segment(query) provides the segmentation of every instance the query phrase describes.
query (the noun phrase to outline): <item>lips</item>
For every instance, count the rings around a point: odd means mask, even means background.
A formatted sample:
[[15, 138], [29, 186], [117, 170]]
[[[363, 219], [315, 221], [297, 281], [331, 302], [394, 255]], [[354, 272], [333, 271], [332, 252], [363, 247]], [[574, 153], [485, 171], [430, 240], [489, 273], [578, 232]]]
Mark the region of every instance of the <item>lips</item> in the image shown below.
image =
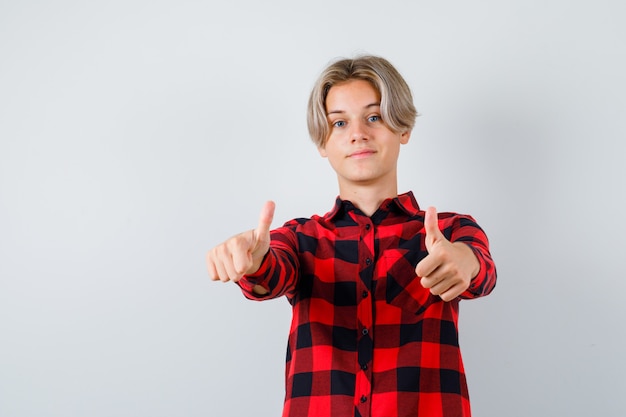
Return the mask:
[[349, 158], [353, 158], [357, 159], [360, 158], [364, 158], [372, 155], [377, 152], [371, 149], [360, 149], [348, 155]]

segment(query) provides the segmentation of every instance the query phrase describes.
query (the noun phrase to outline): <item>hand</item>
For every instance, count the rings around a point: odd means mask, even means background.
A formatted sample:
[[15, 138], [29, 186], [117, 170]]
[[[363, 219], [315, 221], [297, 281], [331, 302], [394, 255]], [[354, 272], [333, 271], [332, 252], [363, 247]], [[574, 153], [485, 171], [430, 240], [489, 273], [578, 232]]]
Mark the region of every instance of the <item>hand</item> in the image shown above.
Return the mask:
[[418, 277], [421, 277], [421, 283], [423, 287], [429, 289], [433, 295], [439, 295], [442, 300], [451, 301], [465, 291], [469, 286], [473, 277], [478, 274], [480, 267], [478, 260], [472, 250], [465, 243], [459, 242], [452, 243], [448, 241], [439, 229], [436, 209], [430, 206], [426, 212], [424, 224], [426, 233], [425, 242], [428, 255], [418, 263], [415, 270]]
[[207, 254], [206, 259], [208, 272], [212, 280], [216, 281], [220, 280], [224, 282], [231, 281], [237, 282], [245, 275], [254, 273], [258, 270], [265, 255], [269, 251], [270, 239], [270, 228], [273, 218], [275, 207], [274, 202], [268, 201], [265, 204], [261, 212], [257, 228], [237, 235], [210, 250]]

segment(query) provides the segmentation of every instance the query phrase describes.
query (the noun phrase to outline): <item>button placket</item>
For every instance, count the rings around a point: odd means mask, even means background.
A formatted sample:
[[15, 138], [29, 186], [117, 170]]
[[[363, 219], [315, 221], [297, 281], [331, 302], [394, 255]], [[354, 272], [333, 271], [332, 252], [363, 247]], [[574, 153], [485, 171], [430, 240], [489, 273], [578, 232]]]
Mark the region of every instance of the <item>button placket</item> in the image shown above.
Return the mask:
[[360, 296], [357, 309], [359, 328], [357, 365], [360, 372], [357, 373], [355, 399], [363, 416], [369, 415], [367, 402], [371, 393], [371, 386], [372, 370], [371, 363], [373, 352], [372, 332], [374, 300], [370, 299], [371, 287], [374, 276], [375, 237], [376, 229], [369, 218], [364, 218], [360, 228], [361, 234], [359, 243], [361, 276], [358, 278], [357, 292]]

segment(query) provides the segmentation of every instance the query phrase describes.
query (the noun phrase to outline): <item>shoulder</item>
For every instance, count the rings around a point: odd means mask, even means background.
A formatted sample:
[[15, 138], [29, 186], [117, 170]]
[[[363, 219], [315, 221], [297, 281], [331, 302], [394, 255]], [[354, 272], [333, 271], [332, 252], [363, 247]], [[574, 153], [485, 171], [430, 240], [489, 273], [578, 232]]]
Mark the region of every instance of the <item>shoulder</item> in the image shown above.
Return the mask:
[[443, 212], [438, 214], [439, 226], [446, 238], [452, 241], [464, 241], [477, 239], [486, 241], [487, 238], [484, 231], [472, 215], [452, 212]]
[[305, 217], [295, 218], [284, 223], [281, 229], [288, 229], [292, 231], [297, 233], [314, 231], [315, 230], [332, 228], [332, 222], [325, 216], [314, 215], [310, 217]]
[[286, 222], [282, 226], [272, 230], [270, 233], [273, 247], [294, 250], [297, 252], [310, 250], [308, 248], [316, 247], [318, 241], [329, 233], [324, 217], [315, 215], [310, 218], [295, 218]]
[[283, 226], [273, 230], [272, 233], [275, 234], [289, 235], [296, 239], [301, 239], [302, 237], [317, 238], [334, 234], [336, 231], [336, 226], [333, 221], [324, 216], [314, 215], [307, 218], [305, 217], [295, 218], [284, 223]]
[[471, 222], [475, 223], [476, 222], [472, 215], [453, 212], [442, 212], [438, 214], [438, 219], [441, 223], [441, 221], [456, 223]]

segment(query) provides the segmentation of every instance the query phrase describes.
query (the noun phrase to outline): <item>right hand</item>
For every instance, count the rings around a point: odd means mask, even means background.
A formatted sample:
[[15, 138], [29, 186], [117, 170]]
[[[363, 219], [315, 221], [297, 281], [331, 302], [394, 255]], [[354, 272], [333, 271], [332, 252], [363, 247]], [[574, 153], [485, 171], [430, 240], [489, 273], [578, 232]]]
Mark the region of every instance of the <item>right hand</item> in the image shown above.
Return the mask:
[[269, 250], [270, 242], [270, 228], [273, 218], [275, 207], [274, 202], [270, 201], [265, 203], [260, 215], [257, 229], [247, 231], [232, 237], [221, 244], [215, 247], [208, 252], [206, 258], [208, 272], [211, 279], [215, 281], [220, 280], [224, 282], [230, 281], [237, 282], [245, 275], [253, 274], [258, 271], [264, 257]]

